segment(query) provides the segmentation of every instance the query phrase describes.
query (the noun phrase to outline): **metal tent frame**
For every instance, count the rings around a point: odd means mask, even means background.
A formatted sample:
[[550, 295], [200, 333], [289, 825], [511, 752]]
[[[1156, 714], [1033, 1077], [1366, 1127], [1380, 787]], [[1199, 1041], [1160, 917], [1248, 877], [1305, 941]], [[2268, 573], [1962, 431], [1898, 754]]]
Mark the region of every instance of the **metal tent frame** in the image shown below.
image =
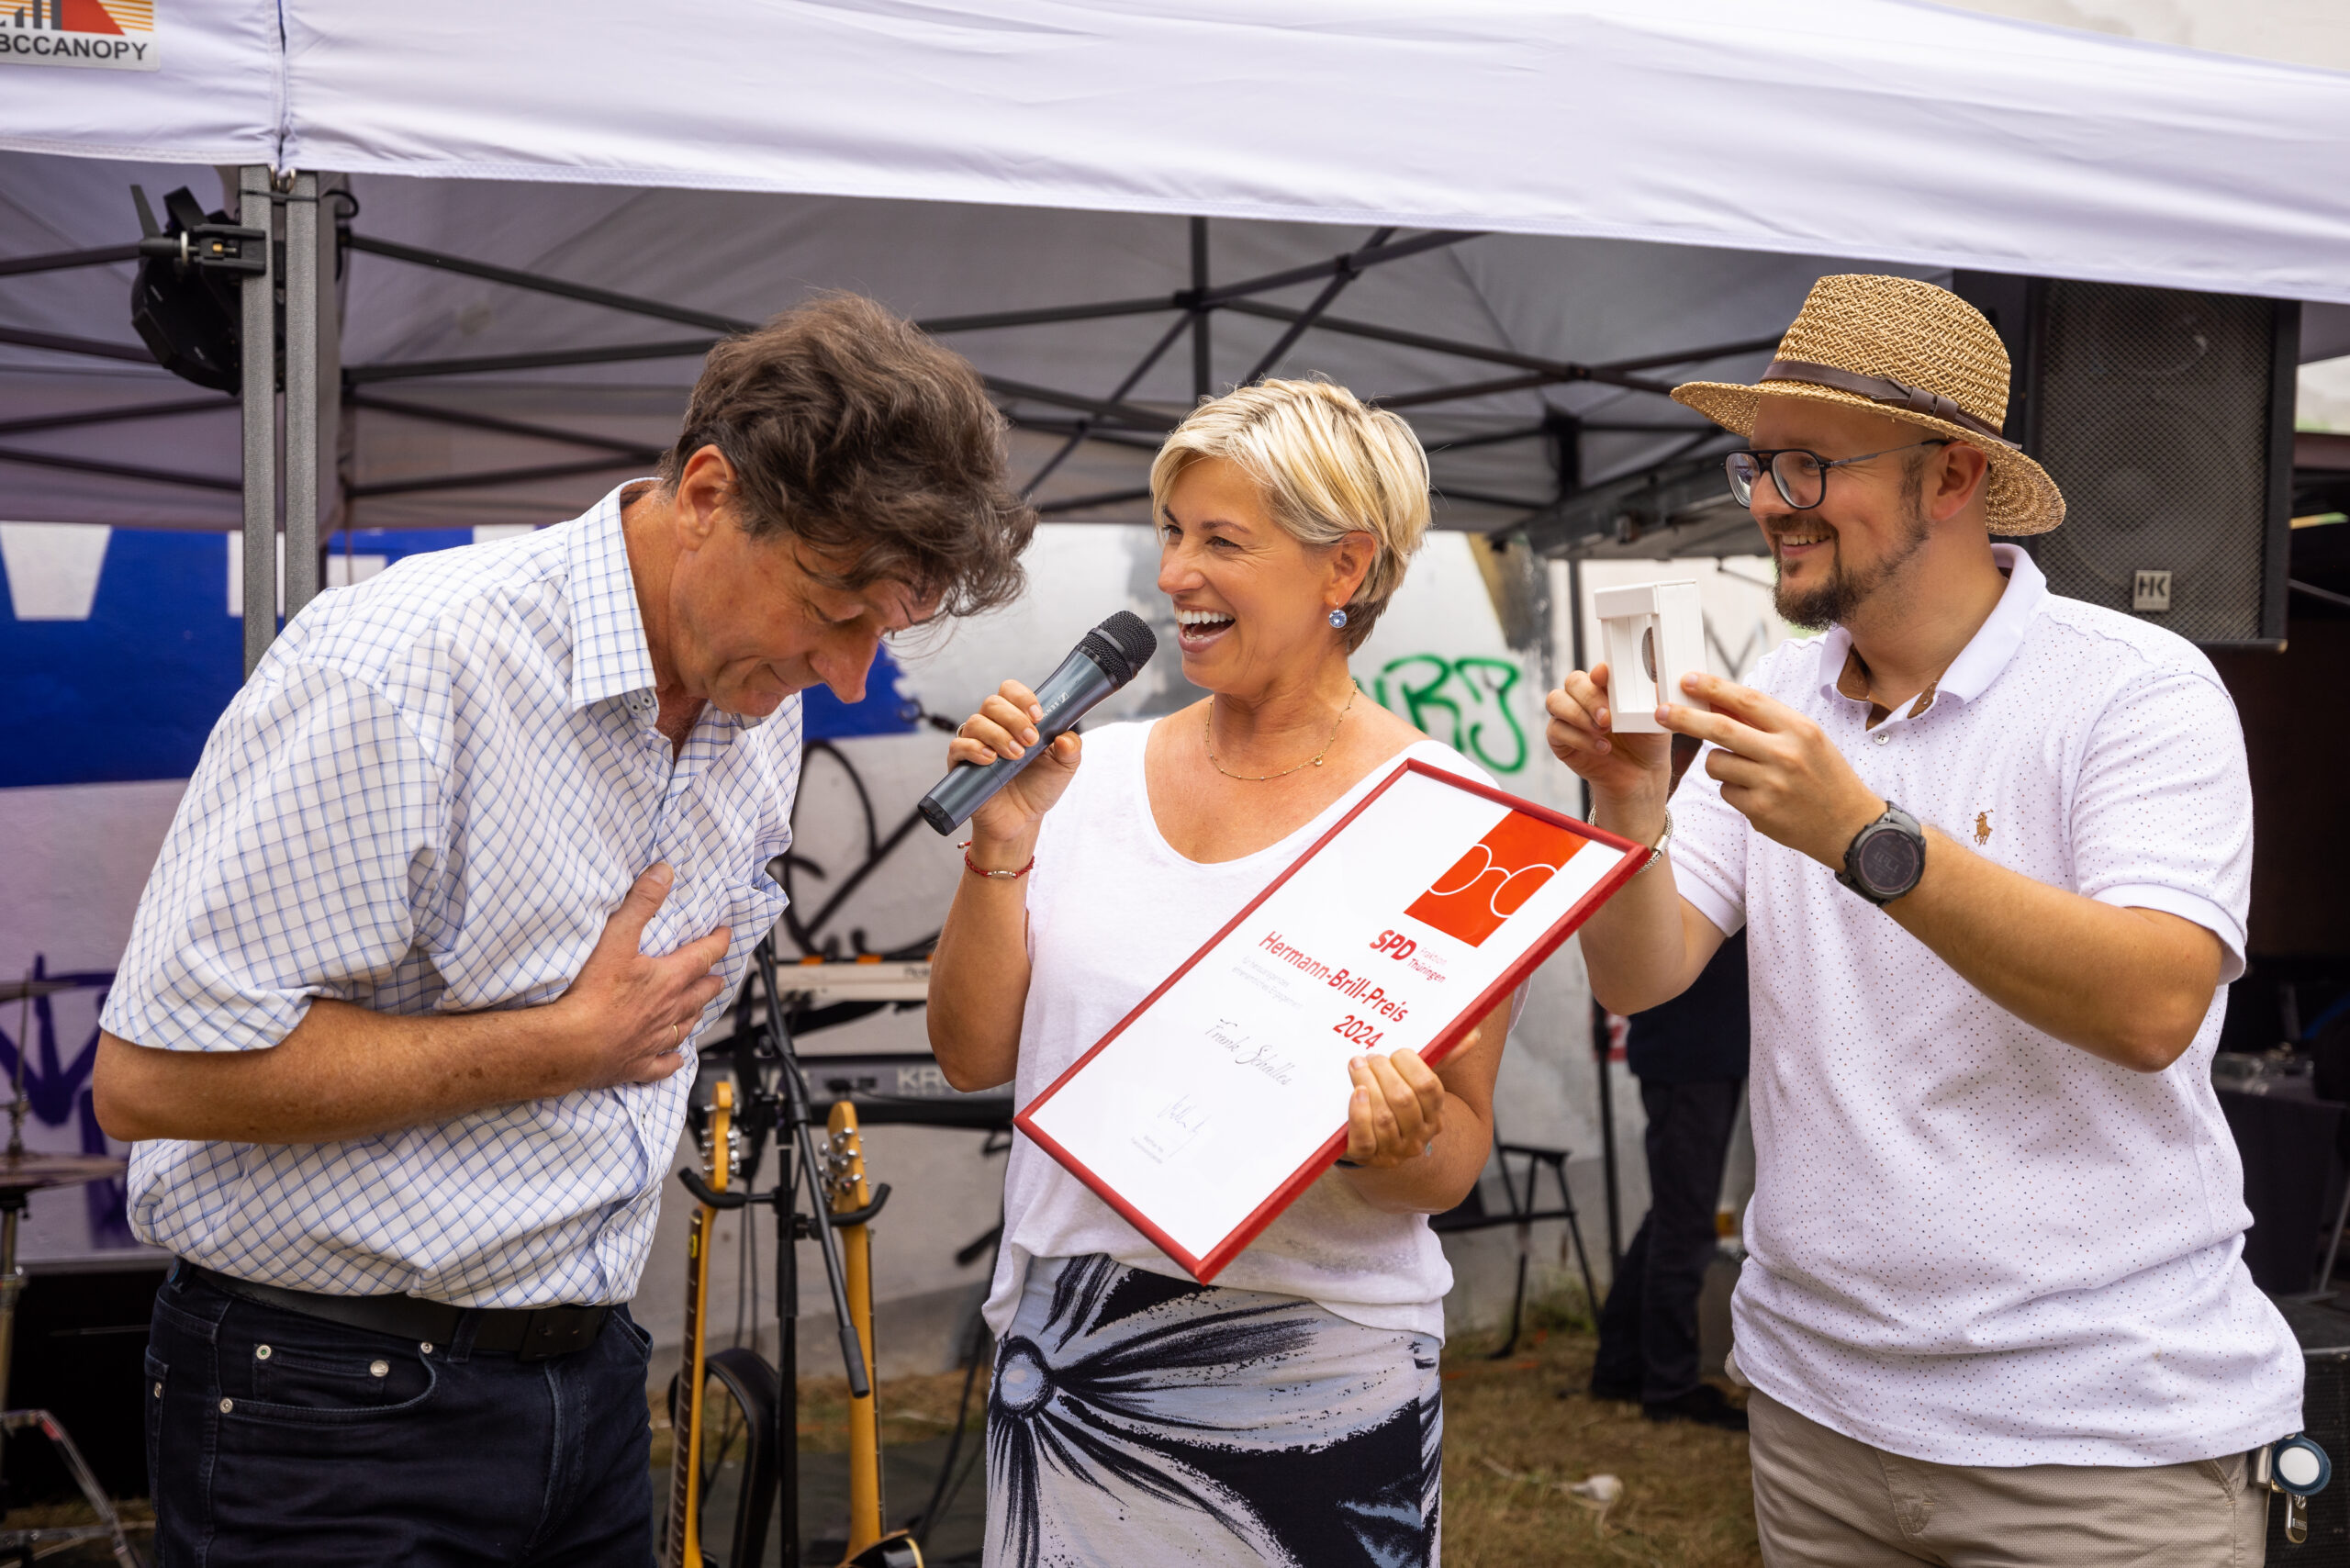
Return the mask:
[[[243, 342], [275, 345], [273, 353], [243, 355], [241, 474], [188, 474], [19, 445], [0, 445], [0, 461], [242, 495], [244, 605], [275, 602], [276, 538], [283, 521], [283, 613], [296, 615], [319, 589], [319, 381], [331, 375], [340, 411], [438, 422], [572, 446], [576, 459], [347, 485], [336, 500], [509, 486], [650, 466], [664, 449], [582, 430], [451, 409], [398, 395], [396, 383], [444, 383], [467, 376], [692, 357], [757, 322], [418, 247], [352, 229], [349, 199], [332, 218], [333, 263], [363, 253], [695, 330], [692, 337], [429, 360], [340, 365], [320, 318], [320, 175], [250, 166], [238, 172], [243, 212], [266, 203], [273, 239], [265, 267], [241, 282]], [[1587, 382], [1662, 398], [1672, 385], [1641, 373], [1768, 349], [1774, 338], [1717, 344], [1592, 365], [1337, 315], [1332, 307], [1369, 270], [1480, 238], [1475, 231], [1375, 230], [1360, 246], [1313, 263], [1220, 284], [1210, 277], [1207, 218], [1190, 219], [1190, 286], [1162, 295], [924, 319], [918, 324], [938, 337], [1011, 329], [1039, 330], [1124, 317], [1169, 318], [1149, 349], [1106, 394], [987, 375], [986, 383], [1014, 428], [1060, 439], [1024, 487], [1032, 496], [1082, 446], [1153, 451], [1181, 414], [1130, 400], [1140, 381], [1188, 339], [1194, 398], [1214, 390], [1211, 325], [1219, 312], [1281, 324], [1281, 333], [1234, 384], [1250, 383], [1278, 371], [1310, 331], [1368, 339], [1501, 374], [1380, 390], [1368, 400], [1409, 418], [1482, 397]], [[1429, 437], [1431, 454], [1526, 441], [1547, 443], [1557, 482], [1550, 496], [1499, 495], [1440, 484], [1446, 497], [1516, 514], [1486, 532], [1496, 540], [1522, 539], [1542, 555], [1575, 553], [1606, 535], [1639, 532], [1621, 501], [1662, 497], [1649, 476], [1722, 435], [1709, 424], [1684, 419], [1583, 419], [1553, 407], [1539, 420], [1449, 441]], [[0, 440], [109, 423], [220, 411], [230, 398], [192, 397], [0, 420]], [[1601, 433], [1684, 434], [1682, 444], [1636, 475], [1583, 487], [1580, 439]], [[125, 363], [151, 364], [145, 346], [1, 327], [0, 343]], [[128, 244], [0, 261], [0, 278], [139, 260], [140, 246]], [[1038, 511], [1058, 517], [1147, 498], [1147, 489], [1133, 487], [1046, 499]], [[276, 618], [246, 612], [244, 644], [248, 672], [276, 635]], [[1263, 297], [1316, 282], [1320, 290], [1302, 308]], [[1632, 510], [1654, 521], [1654, 505]]]

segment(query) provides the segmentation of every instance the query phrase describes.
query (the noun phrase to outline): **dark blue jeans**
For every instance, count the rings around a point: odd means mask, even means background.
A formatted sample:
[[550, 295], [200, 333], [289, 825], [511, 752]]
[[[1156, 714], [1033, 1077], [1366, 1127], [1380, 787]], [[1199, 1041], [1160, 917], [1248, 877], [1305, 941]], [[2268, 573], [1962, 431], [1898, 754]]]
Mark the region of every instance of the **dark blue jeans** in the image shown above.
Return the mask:
[[1638, 1388], [1642, 1402], [1666, 1401], [1694, 1390], [1701, 1383], [1697, 1306], [1707, 1268], [1718, 1249], [1716, 1209], [1744, 1080], [1722, 1080], [1668, 1085], [1640, 1084], [1647, 1122], [1645, 1147], [1652, 1205], [1621, 1259], [1600, 1316], [1594, 1387], [1611, 1390]]
[[453, 1344], [424, 1346], [230, 1297], [179, 1270], [158, 1294], [146, 1359], [148, 1462], [155, 1508], [157, 1568], [248, 1568], [269, 1564], [580, 1565], [644, 1568], [653, 1559], [646, 1372], [650, 1338], [619, 1310], [593, 1346], [566, 1356], [533, 1361], [472, 1349], [469, 1316]]

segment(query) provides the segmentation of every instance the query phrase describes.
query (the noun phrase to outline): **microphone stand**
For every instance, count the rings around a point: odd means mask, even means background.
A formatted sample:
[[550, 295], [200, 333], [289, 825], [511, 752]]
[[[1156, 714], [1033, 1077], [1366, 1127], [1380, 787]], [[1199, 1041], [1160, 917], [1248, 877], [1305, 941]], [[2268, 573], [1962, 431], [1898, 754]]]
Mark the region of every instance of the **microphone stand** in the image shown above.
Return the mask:
[[[826, 1164], [816, 1150], [816, 1118], [784, 1018], [771, 934], [755, 950], [755, 958], [765, 995], [766, 1023], [747, 1050], [738, 1042], [735, 1062], [742, 1104], [737, 1119], [749, 1140], [743, 1188], [715, 1191], [689, 1166], [678, 1177], [696, 1200], [722, 1210], [768, 1205], [776, 1216], [776, 1281], [778, 1328], [774, 1441], [781, 1511], [781, 1568], [800, 1568], [801, 1559], [797, 1440], [799, 1279], [796, 1242], [813, 1238], [820, 1243], [851, 1394], [861, 1400], [871, 1394], [863, 1348], [849, 1305], [836, 1228], [868, 1222], [890, 1196], [885, 1183], [861, 1210], [834, 1214], [826, 1209]], [[765, 1194], [749, 1191], [768, 1132], [775, 1132], [782, 1157], [776, 1185]], [[810, 1195], [809, 1213], [802, 1214], [798, 1197], [803, 1186]], [[765, 1508], [765, 1500], [744, 1497], [742, 1506]]]

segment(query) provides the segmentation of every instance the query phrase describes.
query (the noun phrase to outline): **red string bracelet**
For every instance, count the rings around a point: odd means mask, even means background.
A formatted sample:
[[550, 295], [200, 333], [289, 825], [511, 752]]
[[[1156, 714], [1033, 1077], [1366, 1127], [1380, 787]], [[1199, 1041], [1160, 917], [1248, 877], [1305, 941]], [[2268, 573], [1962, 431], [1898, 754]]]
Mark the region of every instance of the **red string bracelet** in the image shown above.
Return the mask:
[[964, 841], [960, 847], [963, 851], [964, 865], [968, 872], [987, 879], [1013, 879], [1025, 876], [1033, 869], [1035, 860], [1034, 854], [1027, 863], [1016, 870], [990, 870], [977, 866], [970, 857], [968, 851], [972, 841]]

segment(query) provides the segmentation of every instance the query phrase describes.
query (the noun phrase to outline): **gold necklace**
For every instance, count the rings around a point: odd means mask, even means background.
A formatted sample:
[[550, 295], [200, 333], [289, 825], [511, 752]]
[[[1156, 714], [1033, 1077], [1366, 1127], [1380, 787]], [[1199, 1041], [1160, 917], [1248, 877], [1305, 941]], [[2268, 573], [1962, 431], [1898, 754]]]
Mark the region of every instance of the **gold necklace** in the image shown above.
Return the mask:
[[1279, 772], [1252, 777], [1235, 774], [1225, 768], [1214, 754], [1213, 741], [1214, 694], [1212, 694], [1203, 719], [1203, 739], [1209, 760], [1221, 775], [1237, 781], [1261, 782], [1287, 776], [1309, 767], [1321, 766], [1350, 710], [1353, 700], [1360, 688], [1350, 685], [1349, 695], [1321, 751], [1308, 760]]

